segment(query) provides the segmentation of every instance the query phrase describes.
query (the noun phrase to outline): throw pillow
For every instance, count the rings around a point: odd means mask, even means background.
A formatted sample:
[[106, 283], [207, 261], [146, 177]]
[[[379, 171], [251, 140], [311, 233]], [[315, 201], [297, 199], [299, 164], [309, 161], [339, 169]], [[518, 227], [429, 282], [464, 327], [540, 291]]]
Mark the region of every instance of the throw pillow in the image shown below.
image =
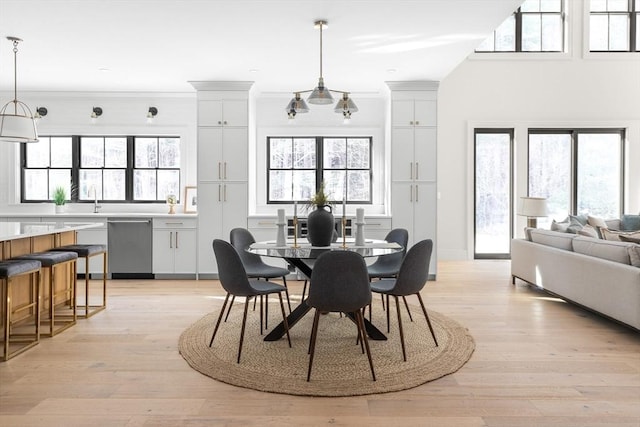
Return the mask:
[[633, 231], [640, 230], [640, 215], [636, 215], [624, 214], [621, 219], [621, 230], [626, 231]]
[[569, 219], [577, 221], [581, 226], [587, 225], [588, 221], [588, 216], [585, 214], [581, 215], [569, 215]]
[[619, 237], [620, 240], [624, 242], [628, 242], [640, 244], [640, 238], [629, 237], [629, 236], [622, 234], [620, 234]]
[[631, 265], [636, 267], [640, 267], [640, 245], [636, 245], [628, 248], [628, 251], [630, 259], [630, 263]]
[[576, 232], [578, 233], [576, 234], [584, 236], [595, 238], [599, 238], [598, 231], [597, 233], [596, 228], [595, 228], [590, 225], [586, 225]]
[[598, 238], [603, 239], [605, 239], [604, 238], [600, 230], [602, 228], [606, 229], [609, 227], [608, 226], [607, 222], [603, 219], [599, 217], [589, 216], [588, 217], [588, 224], [594, 227], [596, 231]]
[[607, 229], [599, 229], [603, 235], [604, 239], [608, 240], [617, 241], [621, 241], [620, 236], [623, 235], [627, 237], [634, 238], [640, 238], [640, 231], [634, 232], [629, 232], [619, 231]]
[[553, 220], [550, 228], [552, 231], [567, 232], [567, 228], [569, 227], [570, 223], [568, 218], [566, 218], [566, 219], [560, 222]]
[[571, 233], [576, 234], [586, 225], [586, 219], [584, 225], [581, 221], [581, 220], [574, 216], [570, 216], [570, 224], [567, 228], [567, 232]]

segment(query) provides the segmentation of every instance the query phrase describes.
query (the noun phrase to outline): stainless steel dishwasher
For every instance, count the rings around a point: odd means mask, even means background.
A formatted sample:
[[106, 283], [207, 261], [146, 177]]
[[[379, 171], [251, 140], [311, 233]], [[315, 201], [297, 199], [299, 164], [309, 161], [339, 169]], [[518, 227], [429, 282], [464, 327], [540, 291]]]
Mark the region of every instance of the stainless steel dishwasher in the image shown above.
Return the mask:
[[152, 272], [152, 238], [153, 234], [151, 218], [108, 218], [108, 271], [112, 279], [154, 279]]

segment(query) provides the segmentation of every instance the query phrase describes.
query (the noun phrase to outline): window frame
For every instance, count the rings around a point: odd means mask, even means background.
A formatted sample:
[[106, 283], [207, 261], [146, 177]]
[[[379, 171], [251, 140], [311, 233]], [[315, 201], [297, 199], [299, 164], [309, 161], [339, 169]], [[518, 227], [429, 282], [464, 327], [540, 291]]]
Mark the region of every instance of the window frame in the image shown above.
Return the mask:
[[509, 135], [509, 225], [510, 241], [514, 236], [514, 176], [515, 164], [514, 160], [515, 146], [515, 128], [474, 128], [473, 137], [473, 197], [473, 255], [474, 259], [510, 259], [511, 256], [510, 251], [507, 253], [477, 253], [477, 246], [477, 172], [477, 134], [505, 134]]
[[[300, 199], [296, 200], [270, 200], [270, 190], [271, 186], [270, 177], [270, 171], [275, 170], [314, 170], [316, 174], [315, 179], [315, 191], [318, 191], [324, 180], [324, 170], [355, 170], [359, 171], [368, 170], [369, 180], [369, 200], [365, 201], [361, 200], [351, 201], [347, 198], [346, 204], [356, 205], [365, 204], [373, 204], [373, 136], [356, 136], [352, 135], [344, 136], [306, 136], [302, 135], [288, 136], [279, 135], [281, 136], [266, 136], [266, 143], [267, 144], [266, 151], [266, 201], [267, 205], [290, 204], [296, 202], [300, 202], [304, 203], [308, 201]], [[291, 139], [292, 141], [298, 139], [314, 139], [316, 150], [316, 165], [314, 169], [305, 168], [301, 169], [289, 168], [270, 168], [271, 152], [271, 139]], [[324, 168], [324, 139], [343, 139], [347, 140], [354, 139], [364, 139], [368, 140], [369, 154], [369, 169], [357, 168], [349, 168], [346, 164], [344, 169], [328, 169]], [[342, 198], [334, 200], [330, 200], [331, 203], [342, 203]]]
[[[591, 1], [589, 0], [588, 1], [587, 11], [588, 9], [587, 19], [589, 31], [586, 32], [585, 43], [588, 47], [588, 52], [593, 53], [640, 53], [640, 47], [637, 42], [638, 38], [640, 14], [640, 0], [627, 0], [628, 4], [628, 8], [627, 11], [599, 11], [593, 12], [591, 9]], [[614, 50], [610, 49], [602, 50], [595, 50], [591, 49], [591, 20], [592, 16], [606, 16], [609, 18], [613, 15], [624, 15], [628, 18], [629, 30], [627, 35], [628, 39], [628, 50]], [[610, 45], [610, 37], [608, 37], [608, 45]], [[608, 25], [608, 36], [610, 34]]]
[[[126, 150], [127, 154], [125, 173], [125, 198], [121, 200], [115, 200], [97, 199], [101, 203], [125, 203], [148, 204], [162, 204], [167, 202], [163, 199], [149, 200], [134, 200], [133, 176], [135, 168], [134, 159], [134, 150], [135, 138], [155, 138], [159, 140], [163, 138], [177, 138], [182, 144], [182, 138], [178, 135], [44, 135], [40, 138], [70, 137], [72, 141], [71, 168], [62, 168], [71, 170], [71, 193], [67, 203], [94, 203], [94, 200], [80, 199], [78, 190], [80, 183], [80, 170], [83, 169], [104, 171], [124, 168], [103, 167], [89, 167], [81, 168], [81, 141], [82, 137], [93, 138], [125, 138], [127, 146]], [[38, 199], [27, 199], [25, 193], [25, 171], [33, 168], [27, 168], [27, 151], [26, 144], [22, 144], [20, 151], [20, 203], [35, 203], [52, 202], [53, 199], [42, 200]], [[164, 168], [158, 167], [154, 170], [178, 170], [178, 181], [177, 202], [180, 203], [181, 197], [180, 193], [182, 176], [181, 167]], [[45, 168], [38, 167], [32, 169], [61, 169], [52, 167]], [[156, 195], [158, 189], [156, 181]]]
[[570, 198], [569, 203], [570, 215], [578, 215], [578, 152], [579, 148], [578, 139], [580, 134], [611, 134], [618, 133], [620, 136], [620, 155], [619, 162], [620, 166], [619, 187], [619, 192], [618, 196], [620, 212], [617, 213], [619, 218], [624, 211], [625, 207], [624, 203], [625, 185], [625, 145], [627, 129], [619, 127], [611, 128], [529, 128], [527, 134], [527, 174], [526, 178], [527, 186], [527, 196], [531, 196], [530, 191], [530, 135], [535, 134], [561, 134], [570, 135], [570, 152], [571, 156], [570, 163]]
[[[475, 49], [473, 53], [484, 54], [509, 54], [518, 53], [541, 54], [553, 54], [566, 53], [568, 42], [567, 17], [565, 0], [560, 0], [560, 12], [540, 11], [533, 12], [525, 11], [523, 12], [520, 7], [502, 22], [499, 27], [492, 32], [493, 40], [493, 50], [481, 50]], [[523, 37], [522, 33], [523, 25], [522, 21], [524, 15], [540, 15], [541, 17], [545, 15], [559, 15], [561, 19], [562, 34], [560, 50], [542, 50], [542, 29], [540, 30], [541, 46], [541, 50], [522, 50], [522, 43]], [[495, 50], [495, 35], [498, 28], [511, 17], [514, 17], [515, 22], [514, 27], [514, 50]]]

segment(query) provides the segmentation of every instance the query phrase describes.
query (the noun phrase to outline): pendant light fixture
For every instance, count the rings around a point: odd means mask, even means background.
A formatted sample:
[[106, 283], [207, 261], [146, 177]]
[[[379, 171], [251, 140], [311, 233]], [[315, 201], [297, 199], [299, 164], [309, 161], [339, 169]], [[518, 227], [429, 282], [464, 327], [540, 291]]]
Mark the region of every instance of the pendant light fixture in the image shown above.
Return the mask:
[[38, 141], [38, 137], [36, 125], [32, 112], [27, 105], [19, 101], [17, 97], [17, 57], [18, 45], [22, 40], [16, 37], [8, 36], [7, 39], [12, 42], [13, 46], [14, 60], [14, 99], [3, 106], [0, 112], [0, 141], [11, 142], [23, 142], [25, 143]]
[[342, 97], [335, 106], [334, 110], [337, 114], [342, 112], [345, 122], [349, 121], [353, 112], [357, 112], [358, 108], [349, 96], [349, 92], [328, 89], [324, 84], [323, 73], [323, 43], [322, 33], [323, 29], [327, 28], [327, 20], [319, 20], [315, 22], [315, 28], [319, 29], [320, 33], [320, 75], [317, 86], [312, 90], [294, 91], [294, 97], [288, 104], [286, 108], [289, 120], [293, 120], [298, 113], [306, 113], [310, 110], [306, 102], [301, 98], [301, 94], [311, 92], [306, 101], [311, 104], [322, 105], [332, 104], [334, 100], [331, 92], [340, 93]]

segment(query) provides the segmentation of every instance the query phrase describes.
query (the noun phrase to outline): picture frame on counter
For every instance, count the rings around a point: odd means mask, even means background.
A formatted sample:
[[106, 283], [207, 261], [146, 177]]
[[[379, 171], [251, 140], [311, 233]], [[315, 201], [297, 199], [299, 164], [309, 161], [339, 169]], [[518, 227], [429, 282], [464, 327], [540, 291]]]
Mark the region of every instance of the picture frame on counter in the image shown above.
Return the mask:
[[185, 186], [184, 209], [184, 213], [197, 213], [197, 186]]

